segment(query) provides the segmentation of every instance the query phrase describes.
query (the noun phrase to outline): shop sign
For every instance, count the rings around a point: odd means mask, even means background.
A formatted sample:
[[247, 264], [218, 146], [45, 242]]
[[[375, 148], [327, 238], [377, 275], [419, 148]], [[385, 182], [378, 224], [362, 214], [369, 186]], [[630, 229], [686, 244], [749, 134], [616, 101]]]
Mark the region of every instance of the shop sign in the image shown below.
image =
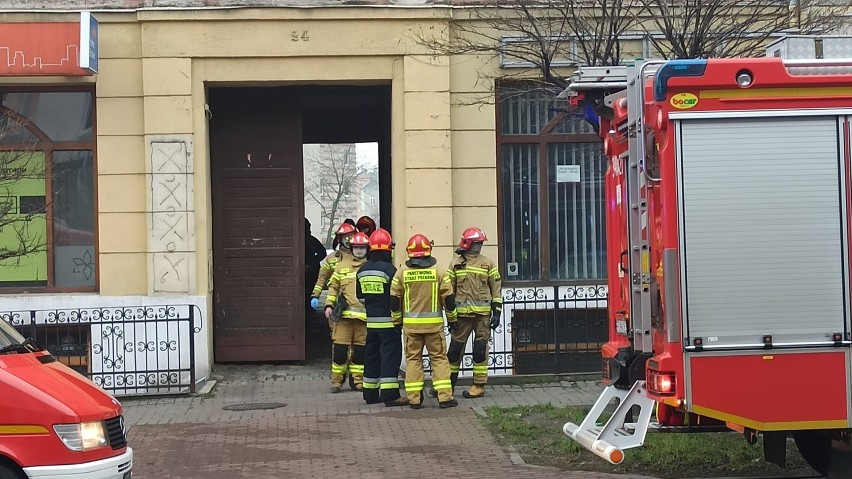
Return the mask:
[[30, 23], [0, 23], [0, 76], [87, 76], [98, 72], [98, 22], [89, 12], [82, 12], [80, 24], [76, 22]]

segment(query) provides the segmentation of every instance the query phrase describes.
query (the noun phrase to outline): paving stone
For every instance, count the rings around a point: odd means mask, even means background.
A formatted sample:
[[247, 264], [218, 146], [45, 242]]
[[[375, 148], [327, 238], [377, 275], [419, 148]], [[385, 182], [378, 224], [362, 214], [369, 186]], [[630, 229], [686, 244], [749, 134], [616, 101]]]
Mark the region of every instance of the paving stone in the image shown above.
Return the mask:
[[[328, 366], [324, 361], [302, 365], [216, 366], [213, 375], [218, 381], [209, 395], [194, 397], [124, 399], [125, 419], [130, 428], [128, 436], [135, 453], [134, 478], [197, 478], [201, 479], [266, 478], [310, 478], [340, 475], [352, 478], [410, 477], [448, 475], [460, 475], [469, 479], [507, 477], [523, 479], [576, 478], [600, 479], [619, 476], [525, 465], [518, 455], [499, 446], [477, 416], [488, 406], [592, 404], [602, 388], [595, 382], [574, 383], [561, 387], [549, 385], [489, 385], [486, 397], [474, 400], [461, 398], [462, 386], [456, 389], [460, 407], [441, 411], [435, 399], [427, 397], [421, 410], [364, 404], [360, 393], [348, 391], [333, 395], [329, 393]], [[227, 404], [282, 402], [287, 406], [272, 410], [225, 411]]]

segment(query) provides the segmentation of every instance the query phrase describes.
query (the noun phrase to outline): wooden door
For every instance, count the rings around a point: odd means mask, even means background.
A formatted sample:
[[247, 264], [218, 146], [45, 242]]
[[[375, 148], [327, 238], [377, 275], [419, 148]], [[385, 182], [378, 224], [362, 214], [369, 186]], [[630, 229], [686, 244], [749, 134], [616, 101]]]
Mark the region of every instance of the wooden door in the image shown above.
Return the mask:
[[304, 337], [304, 221], [301, 113], [295, 96], [282, 88], [217, 88], [210, 91], [209, 99], [212, 116], [210, 121], [213, 221], [214, 303], [213, 307], [214, 353], [216, 362], [301, 360], [305, 358]]

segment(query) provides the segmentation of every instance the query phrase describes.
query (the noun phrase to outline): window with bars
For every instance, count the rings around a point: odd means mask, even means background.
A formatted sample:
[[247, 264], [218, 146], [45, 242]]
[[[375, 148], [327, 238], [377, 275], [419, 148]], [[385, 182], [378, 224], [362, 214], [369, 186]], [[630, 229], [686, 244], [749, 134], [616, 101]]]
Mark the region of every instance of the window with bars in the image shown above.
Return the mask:
[[567, 102], [555, 98], [557, 91], [532, 87], [528, 84], [501, 85], [498, 90], [499, 106], [499, 163], [501, 238], [500, 256], [506, 281], [535, 281], [568, 282], [597, 281], [605, 279], [606, 263], [604, 203], [604, 178], [606, 163], [598, 137], [580, 113], [571, 111]]

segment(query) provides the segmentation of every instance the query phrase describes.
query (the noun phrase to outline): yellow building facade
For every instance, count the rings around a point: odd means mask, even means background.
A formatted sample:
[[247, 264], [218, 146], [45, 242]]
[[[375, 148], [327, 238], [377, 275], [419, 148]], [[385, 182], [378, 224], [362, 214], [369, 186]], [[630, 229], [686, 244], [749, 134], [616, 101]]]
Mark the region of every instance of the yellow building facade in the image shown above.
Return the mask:
[[[285, 355], [269, 353], [217, 357], [216, 301], [235, 301], [238, 306], [265, 299], [216, 298], [219, 276], [215, 230], [218, 196], [211, 124], [227, 113], [209, 99], [213, 89], [224, 98], [232, 87], [244, 91], [296, 87], [291, 97], [298, 99], [298, 87], [321, 86], [312, 98], [333, 98], [350, 87], [375, 88], [386, 97], [387, 118], [367, 117], [386, 124], [385, 200], [392, 212], [382, 225], [393, 231], [398, 246], [414, 233], [425, 233], [435, 242], [434, 255], [447, 264], [463, 229], [476, 224], [490, 235], [484, 253], [497, 257], [498, 227], [494, 86], [481, 76], [497, 76], [499, 65], [478, 56], [447, 57], [426, 50], [414, 39], [420, 34], [444, 30], [452, 12], [446, 8], [347, 7], [343, 8], [264, 8], [112, 11], [94, 12], [98, 22], [98, 73], [90, 76], [0, 76], [0, 89], [17, 92], [45, 88], [52, 92], [82, 89], [94, 93], [96, 190], [96, 282], [86, 290], [37, 285], [7, 288], [1, 309], [14, 324], [28, 326], [27, 312], [37, 311], [35, 322], [47, 324], [52, 310], [63, 321], [101, 315], [122, 316], [124, 308], [151, 312], [138, 315], [169, 319], [169, 309], [160, 317], [160, 310], [178, 305], [177, 317], [193, 312], [187, 331], [194, 331], [194, 383], [207, 375], [213, 360], [296, 360], [304, 358], [304, 345], [296, 345]], [[77, 13], [0, 13], [1, 22], [75, 22]], [[285, 342], [303, 343], [305, 333], [296, 299], [285, 301], [281, 310], [294, 318], [281, 335]], [[255, 335], [235, 340], [235, 349], [263, 342], [268, 324], [255, 324]], [[300, 276], [298, 253], [288, 251], [287, 277]], [[301, 225], [300, 194], [293, 196], [287, 215]], [[187, 351], [170, 368], [185, 376]], [[156, 323], [135, 331], [134, 336], [160, 328]], [[299, 288], [268, 289], [270, 295], [282, 291], [294, 292]], [[165, 344], [183, 341], [173, 332]], [[91, 344], [96, 344], [99, 330], [92, 330]], [[163, 360], [162, 351], [150, 357]]]
[[[103, 2], [95, 30], [72, 11], [34, 11], [37, 2], [19, 0], [19, 11], [0, 12], [0, 23], [19, 33], [0, 43], [0, 155], [38, 158], [23, 168], [8, 160], [0, 170], [0, 204], [12, 222], [0, 220], [0, 240], [12, 245], [26, 217], [30, 236], [44, 239], [45, 249], [0, 261], [0, 316], [115, 394], [166, 393], [189, 390], [209, 375], [213, 362], [304, 360], [310, 333], [304, 321], [304, 197], [303, 144], [374, 142], [378, 147], [381, 226], [391, 230], [397, 244], [396, 263], [405, 261], [402, 245], [415, 232], [432, 238], [439, 264], [449, 264], [463, 229], [477, 225], [489, 236], [483, 253], [498, 261], [504, 280], [504, 325], [495, 331], [489, 363], [492, 374], [563, 371], [567, 359], [575, 372], [598, 370], [600, 344], [606, 340], [606, 254], [604, 242], [603, 162], [596, 134], [580, 115], [565, 114], [566, 102], [520, 89], [502, 101], [495, 80], [522, 72], [516, 61], [488, 55], [448, 55], [425, 48], [422, 38], [446, 35], [451, 23], [470, 14], [465, 8], [402, 0], [384, 5], [301, 7], [211, 8], [175, 2], [175, 8], [148, 8], [141, 2]], [[61, 39], [57, 25], [79, 23], [81, 36], [96, 40], [97, 73], [88, 74], [75, 65], [86, 38], [72, 45], [70, 29]], [[35, 24], [61, 50], [55, 59], [21, 47], [34, 42]], [[625, 35], [624, 57], [654, 56], [646, 35]], [[44, 167], [44, 178], [14, 187], [2, 173]]]

